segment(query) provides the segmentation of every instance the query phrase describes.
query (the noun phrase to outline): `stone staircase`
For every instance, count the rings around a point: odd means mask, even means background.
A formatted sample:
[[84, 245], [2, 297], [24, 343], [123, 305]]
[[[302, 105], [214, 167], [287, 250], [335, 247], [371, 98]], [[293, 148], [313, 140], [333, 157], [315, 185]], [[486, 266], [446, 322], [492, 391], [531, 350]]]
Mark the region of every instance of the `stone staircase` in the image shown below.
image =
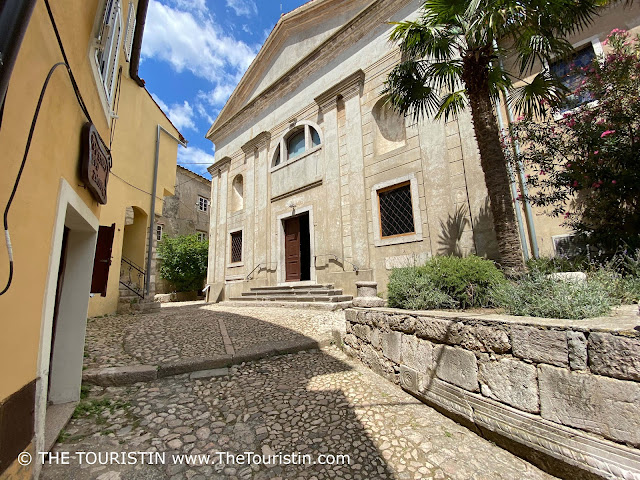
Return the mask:
[[232, 302], [265, 303], [294, 303], [320, 307], [322, 306], [340, 308], [346, 308], [351, 305], [353, 297], [348, 295], [343, 295], [342, 290], [334, 288], [333, 284], [312, 284], [310, 285], [280, 286], [252, 287], [249, 292], [244, 292], [241, 297], [232, 297], [228, 300]]
[[149, 313], [159, 311], [161, 307], [160, 303], [153, 300], [153, 298], [141, 298], [121, 283], [119, 285], [119, 298], [118, 302], [117, 313], [121, 314], [138, 313]]

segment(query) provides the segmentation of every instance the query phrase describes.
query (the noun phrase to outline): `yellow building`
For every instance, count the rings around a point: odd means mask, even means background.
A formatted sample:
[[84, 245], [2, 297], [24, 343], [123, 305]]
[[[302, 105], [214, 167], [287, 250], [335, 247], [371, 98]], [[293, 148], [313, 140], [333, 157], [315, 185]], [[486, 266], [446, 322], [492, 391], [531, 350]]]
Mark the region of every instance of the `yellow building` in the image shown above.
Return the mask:
[[[15, 34], [9, 40], [19, 47], [12, 70], [10, 61], [3, 63], [1, 74], [9, 80], [0, 127], [0, 149], [3, 167], [0, 176], [0, 204], [4, 210], [10, 204], [7, 217], [11, 245], [0, 241], [0, 351], [0, 478], [28, 478], [39, 473], [36, 451], [48, 450], [79, 398], [87, 311], [94, 315], [116, 311], [122, 255], [146, 269], [146, 252], [154, 250], [149, 226], [162, 211], [162, 196], [173, 194], [178, 144], [184, 140], [151, 98], [138, 75], [139, 54], [148, 0], [34, 0], [19, 2], [1, 2], [0, 13], [1, 21], [11, 20], [12, 10], [22, 9], [24, 38]], [[41, 92], [44, 91], [23, 170], [23, 159]], [[16, 460], [21, 451], [32, 453], [34, 460], [29, 466], [21, 466]], [[146, 275], [144, 289], [153, 289], [153, 275]], [[104, 248], [94, 261], [97, 237]], [[104, 241], [113, 225], [113, 242]], [[7, 31], [0, 33], [0, 41], [9, 38]]]

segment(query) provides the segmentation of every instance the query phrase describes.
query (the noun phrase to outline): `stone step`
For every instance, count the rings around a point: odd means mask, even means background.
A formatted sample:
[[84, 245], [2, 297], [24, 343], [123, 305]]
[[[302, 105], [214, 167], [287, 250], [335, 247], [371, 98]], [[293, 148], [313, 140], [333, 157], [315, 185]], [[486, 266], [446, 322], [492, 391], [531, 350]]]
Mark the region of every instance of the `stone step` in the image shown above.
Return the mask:
[[286, 285], [272, 286], [254, 287], [250, 289], [251, 291], [260, 292], [267, 290], [284, 291], [309, 290], [329, 290], [334, 288], [334, 284], [309, 284], [307, 285]]
[[231, 297], [229, 301], [270, 302], [289, 302], [293, 303], [304, 302], [310, 303], [317, 302], [328, 302], [332, 303], [339, 302], [350, 302], [353, 298], [352, 296], [344, 295], [319, 296], [293, 295], [261, 295], [259, 296], [253, 296]]
[[289, 291], [285, 290], [277, 290], [269, 289], [271, 290], [255, 291], [243, 292], [242, 295], [243, 297], [276, 295], [281, 296], [298, 296], [296, 295], [313, 296], [320, 295], [325, 296], [338, 295], [342, 295], [342, 290], [332, 289], [333, 290], [326, 289], [328, 290], [319, 289], [293, 290]]

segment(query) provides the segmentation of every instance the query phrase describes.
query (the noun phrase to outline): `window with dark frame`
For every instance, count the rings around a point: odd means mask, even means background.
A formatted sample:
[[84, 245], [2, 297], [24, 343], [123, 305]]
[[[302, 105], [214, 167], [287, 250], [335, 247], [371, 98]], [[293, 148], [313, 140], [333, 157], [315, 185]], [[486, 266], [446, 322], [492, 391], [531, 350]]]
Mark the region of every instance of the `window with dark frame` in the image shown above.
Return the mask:
[[571, 92], [566, 98], [563, 104], [558, 110], [557, 114], [562, 114], [594, 99], [590, 92], [582, 91], [579, 93], [575, 93], [576, 89], [580, 87], [587, 74], [583, 69], [589, 67], [597, 56], [592, 43], [588, 44], [576, 49], [576, 52], [567, 58], [557, 60], [550, 63], [549, 68]]
[[379, 203], [381, 237], [384, 238], [415, 233], [410, 181], [387, 188], [383, 189], [377, 191]]
[[242, 261], [242, 231], [241, 231], [231, 233], [231, 263], [237, 263]]
[[206, 241], [207, 237], [206, 233], [202, 232], [197, 232], [197, 239], [200, 241]]
[[163, 225], [159, 224], [156, 227], [156, 240], [159, 241], [162, 239], [163, 231]]

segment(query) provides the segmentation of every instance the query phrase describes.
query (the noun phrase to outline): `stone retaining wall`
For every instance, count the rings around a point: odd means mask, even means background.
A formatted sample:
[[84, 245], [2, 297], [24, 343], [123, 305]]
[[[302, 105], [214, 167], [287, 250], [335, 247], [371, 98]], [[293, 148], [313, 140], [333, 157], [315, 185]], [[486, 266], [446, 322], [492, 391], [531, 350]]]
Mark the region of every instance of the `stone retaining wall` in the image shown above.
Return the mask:
[[[585, 474], [579, 478], [619, 478], [640, 480], [640, 335], [640, 329], [632, 326], [639, 321], [635, 313], [608, 328], [593, 322], [551, 321], [492, 315], [476, 316], [461, 313], [407, 312], [400, 309], [347, 309], [344, 349], [376, 372], [401, 386], [419, 398], [478, 428], [481, 433], [489, 432], [536, 453], [560, 460]], [[573, 475], [555, 467], [554, 474], [569, 477]]]

